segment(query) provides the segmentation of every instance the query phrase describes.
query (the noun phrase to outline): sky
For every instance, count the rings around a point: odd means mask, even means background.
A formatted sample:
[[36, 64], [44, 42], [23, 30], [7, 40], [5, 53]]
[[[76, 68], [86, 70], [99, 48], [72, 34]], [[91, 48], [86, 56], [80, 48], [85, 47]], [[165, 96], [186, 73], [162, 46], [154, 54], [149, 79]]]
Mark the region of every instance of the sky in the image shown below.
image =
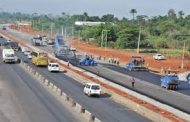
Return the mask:
[[161, 15], [166, 15], [168, 10], [171, 9], [175, 9], [176, 13], [181, 10], [184, 11], [185, 15], [189, 15], [190, 13], [190, 0], [0, 0], [0, 5], [1, 11], [10, 12], [34, 13], [45, 14], [51, 14], [58, 15], [64, 12], [71, 15], [76, 14], [81, 14], [85, 12], [86, 12], [91, 16], [101, 16], [105, 14], [113, 14], [117, 17], [121, 18], [124, 17], [128, 18], [132, 18], [132, 14], [131, 16], [130, 11], [132, 9], [136, 9], [138, 13], [136, 14], [141, 15], [148, 15], [149, 17]]

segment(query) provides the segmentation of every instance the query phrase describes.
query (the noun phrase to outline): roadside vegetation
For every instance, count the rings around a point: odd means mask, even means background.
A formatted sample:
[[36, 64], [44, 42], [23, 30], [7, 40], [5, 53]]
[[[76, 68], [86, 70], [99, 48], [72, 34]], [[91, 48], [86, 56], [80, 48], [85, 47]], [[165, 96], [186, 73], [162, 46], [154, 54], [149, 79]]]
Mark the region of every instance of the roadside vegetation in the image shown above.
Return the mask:
[[[89, 16], [86, 12], [80, 15], [70, 15], [63, 12], [61, 15], [54, 16], [49, 14], [47, 15], [40, 15], [36, 13], [32, 14], [14, 13], [0, 12], [0, 23], [10, 22], [14, 22], [16, 23], [26, 21], [31, 23], [31, 27], [36, 29], [43, 32], [47, 31], [48, 32], [59, 33], [67, 31], [68, 35], [72, 35], [72, 28], [74, 28], [73, 33], [75, 37], [79, 38], [84, 41], [88, 41], [89, 42], [94, 43], [99, 46], [120, 49], [136, 49], [139, 38], [140, 36], [140, 52], [154, 53], [159, 52], [167, 51], [175, 55], [173, 52], [179, 54], [184, 46], [185, 41], [185, 49], [189, 55], [190, 47], [190, 15], [186, 15], [183, 11], [176, 12], [174, 9], [170, 9], [165, 16], [161, 16], [149, 17], [145, 15], [138, 15], [138, 12], [135, 8], [130, 11], [132, 19], [125, 18], [119, 19], [111, 14], [104, 15], [100, 17], [98, 16]], [[74, 21], [90, 21], [95, 22], [99, 21], [102, 22], [106, 22], [106, 24], [102, 24], [97, 26], [74, 26]]]

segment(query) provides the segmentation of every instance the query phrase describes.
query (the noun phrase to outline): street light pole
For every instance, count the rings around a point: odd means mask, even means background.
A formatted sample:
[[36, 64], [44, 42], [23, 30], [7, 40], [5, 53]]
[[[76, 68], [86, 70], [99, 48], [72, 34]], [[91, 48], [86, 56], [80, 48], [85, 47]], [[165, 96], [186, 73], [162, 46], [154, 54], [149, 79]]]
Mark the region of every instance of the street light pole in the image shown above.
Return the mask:
[[52, 22], [50, 27], [51, 31], [51, 36], [52, 38], [53, 28], [53, 24]]
[[104, 30], [102, 30], [102, 34], [101, 43], [101, 47], [103, 47], [103, 39], [104, 37], [103, 36]]
[[44, 26], [43, 28], [44, 25], [42, 23], [42, 29], [41, 27], [42, 31], [41, 29], [42, 35], [44, 30], [43, 31]]
[[141, 37], [141, 28], [140, 26], [139, 31], [138, 43], [137, 48], [137, 52], [139, 55], [139, 49]]
[[62, 37], [64, 34], [63, 30], [64, 31], [63, 26], [62, 25]]
[[65, 26], [65, 40], [67, 40], [67, 30]]

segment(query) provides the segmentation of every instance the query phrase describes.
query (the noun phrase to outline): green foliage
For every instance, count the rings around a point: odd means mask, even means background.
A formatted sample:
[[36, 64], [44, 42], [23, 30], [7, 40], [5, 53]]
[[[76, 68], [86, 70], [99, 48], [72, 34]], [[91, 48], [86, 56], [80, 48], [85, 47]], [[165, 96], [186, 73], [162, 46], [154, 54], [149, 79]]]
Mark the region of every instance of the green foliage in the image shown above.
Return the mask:
[[[117, 48], [124, 49], [128, 48], [133, 49], [137, 48], [137, 44], [139, 36], [139, 28], [141, 27], [142, 30], [140, 44], [140, 48], [147, 49], [158, 49], [163, 48], [182, 49], [184, 41], [187, 41], [187, 47], [186, 45], [187, 50], [190, 50], [190, 15], [186, 15], [182, 10], [177, 12], [173, 9], [171, 9], [167, 12], [165, 16], [158, 16], [150, 18], [145, 15], [140, 15], [134, 16], [138, 13], [136, 9], [131, 9], [130, 13], [131, 13], [134, 19], [123, 18], [119, 19], [112, 14], [106, 14], [100, 17], [98, 16], [89, 16], [87, 12], [81, 13], [83, 14], [78, 14], [70, 15], [64, 12], [61, 13], [61, 15], [54, 16], [49, 14], [47, 15], [40, 15], [37, 13], [29, 14], [25, 14], [18, 12], [14, 13], [0, 12], [0, 23], [9, 23], [7, 22], [15, 23], [25, 21], [29, 21], [32, 23], [32, 27], [40, 31], [41, 31], [43, 25], [43, 30], [48, 32], [52, 29], [53, 33], [59, 33], [62, 31], [62, 27], [67, 28], [68, 35], [71, 35], [71, 27], [74, 27], [75, 32], [74, 33], [77, 37], [80, 31], [80, 36], [85, 40], [90, 40], [94, 39], [93, 42], [100, 46], [103, 37], [103, 46], [107, 46], [113, 48]], [[74, 26], [75, 21], [89, 21], [96, 22], [98, 21], [103, 22], [107, 23], [102, 25], [89, 27], [90, 26]], [[106, 33], [104, 33], [102, 38], [102, 32], [106, 30], [107, 32], [107, 43], [105, 42], [106, 38]]]

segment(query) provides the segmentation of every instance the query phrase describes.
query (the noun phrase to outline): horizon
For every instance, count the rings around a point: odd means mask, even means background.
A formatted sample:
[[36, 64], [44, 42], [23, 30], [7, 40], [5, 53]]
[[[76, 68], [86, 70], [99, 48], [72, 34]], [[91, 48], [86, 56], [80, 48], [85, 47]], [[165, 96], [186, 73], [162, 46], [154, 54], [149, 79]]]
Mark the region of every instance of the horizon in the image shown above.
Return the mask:
[[[72, 0], [55, 0], [53, 1], [51, 0], [47, 2], [46, 0], [37, 1], [37, 0], [28, 1], [22, 0], [0, 0], [1, 4], [0, 6], [1, 10], [1, 11], [6, 12], [14, 13], [19, 12], [29, 14], [36, 13], [41, 14], [39, 15], [44, 14], [61, 15], [62, 12], [64, 12], [71, 15], [82, 14], [85, 12], [87, 12], [89, 16], [99, 16], [99, 17], [106, 14], [112, 14], [116, 17], [120, 19], [124, 18], [123, 17], [131, 19], [133, 15], [129, 14], [131, 9], [135, 9], [137, 10], [137, 14], [135, 15], [146, 15], [150, 17], [167, 15], [168, 10], [170, 9], [174, 9], [177, 15], [179, 13], [177, 12], [182, 10], [185, 14], [185, 16], [189, 14], [190, 12], [190, 8], [187, 6], [190, 5], [190, 1], [188, 0], [183, 0], [183, 3], [178, 0], [170, 0], [166, 1], [162, 0], [158, 1], [146, 0], [141, 0], [142, 3], [138, 4], [135, 4], [139, 2], [138, 0], [119, 0], [115, 1], [115, 0], [111, 1], [105, 0], [104, 1], [98, 0], [95, 1], [81, 0], [76, 1]], [[109, 5], [106, 4], [109, 2]]]

